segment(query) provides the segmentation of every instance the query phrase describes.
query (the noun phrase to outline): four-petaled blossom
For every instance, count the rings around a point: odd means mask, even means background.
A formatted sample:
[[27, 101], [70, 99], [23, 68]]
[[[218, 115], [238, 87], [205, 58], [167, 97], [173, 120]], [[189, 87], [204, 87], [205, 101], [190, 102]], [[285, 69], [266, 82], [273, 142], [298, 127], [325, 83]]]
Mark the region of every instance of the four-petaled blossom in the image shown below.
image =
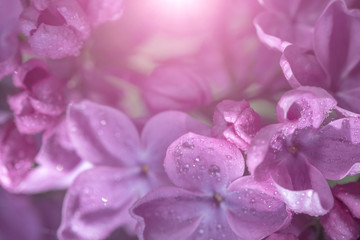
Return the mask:
[[334, 203], [331, 191], [325, 179], [338, 180], [348, 175], [358, 174], [360, 169], [359, 147], [360, 139], [358, 133], [360, 129], [360, 119], [353, 117], [341, 118], [321, 126], [328, 114], [336, 105], [336, 101], [322, 89], [308, 87], [289, 91], [279, 102], [278, 117], [281, 123], [270, 125], [261, 129], [254, 139], [248, 153], [247, 163], [250, 171], [256, 179], [261, 181], [270, 179], [277, 188], [282, 198], [293, 211], [305, 213], [311, 215], [323, 215], [330, 211]]
[[167, 148], [171, 142], [187, 132], [191, 131], [209, 135], [210, 131], [209, 127], [181, 112], [171, 111], [156, 115], [147, 122], [140, 135], [134, 125], [126, 115], [119, 111], [106, 106], [99, 105], [88, 101], [83, 101], [69, 107], [66, 120], [69, 128], [70, 139], [80, 157], [84, 160], [94, 164], [93, 168], [84, 172], [77, 177], [67, 194], [64, 202], [62, 223], [58, 232], [59, 239], [101, 239], [107, 236], [119, 226], [127, 226], [131, 232], [135, 222], [128, 212], [133, 203], [152, 189], [170, 183], [163, 169], [163, 161]]
[[229, 240], [242, 239], [261, 239], [272, 233], [288, 223], [290, 216], [285, 204], [274, 197], [266, 194], [260, 184], [254, 182], [251, 176], [241, 177], [244, 173], [245, 165], [241, 151], [232, 144], [224, 140], [206, 137], [192, 133], [188, 133], [173, 142], [168, 149], [164, 164], [165, 170], [171, 181], [177, 186], [160, 188], [151, 192], [135, 204], [131, 211], [133, 216], [138, 220], [138, 236], [142, 239], [153, 240], [172, 239], [176, 240], [185, 239], [225, 239]]

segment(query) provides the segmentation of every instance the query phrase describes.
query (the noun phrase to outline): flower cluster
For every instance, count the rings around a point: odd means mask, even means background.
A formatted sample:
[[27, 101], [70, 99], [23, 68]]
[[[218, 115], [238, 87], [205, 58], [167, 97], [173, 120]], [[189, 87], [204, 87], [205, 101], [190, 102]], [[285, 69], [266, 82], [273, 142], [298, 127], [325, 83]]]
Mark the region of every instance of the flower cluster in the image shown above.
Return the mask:
[[360, 238], [360, 78], [360, 0], [146, 0], [0, 0], [0, 239], [49, 240], [135, 240], [355, 240]]

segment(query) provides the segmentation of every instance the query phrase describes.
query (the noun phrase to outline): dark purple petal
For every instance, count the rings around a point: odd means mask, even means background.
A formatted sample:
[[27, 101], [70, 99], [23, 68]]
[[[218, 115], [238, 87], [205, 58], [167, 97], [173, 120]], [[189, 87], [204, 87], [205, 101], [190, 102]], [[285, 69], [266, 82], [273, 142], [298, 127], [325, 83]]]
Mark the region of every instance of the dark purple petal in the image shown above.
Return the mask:
[[247, 150], [250, 144], [252, 139], [256, 133], [260, 128], [260, 117], [250, 106], [248, 102], [244, 101], [238, 102], [230, 100], [224, 100], [218, 104], [214, 113], [213, 119], [212, 136], [224, 139], [236, 145], [242, 150], [245, 151]]
[[29, 199], [24, 196], [16, 195], [11, 195], [2, 189], [0, 189], [0, 220], [1, 224], [0, 231], [0, 239], [18, 239], [37, 240], [42, 239], [42, 231], [43, 231], [40, 220], [34, 207], [29, 200]]
[[216, 139], [198, 135], [192, 133], [188, 133], [176, 140], [169, 146], [164, 163], [165, 170], [171, 180], [175, 185], [189, 189], [193, 189], [205, 192], [211, 192], [215, 191], [222, 192], [229, 183], [237, 178], [241, 177], [244, 173], [245, 164], [242, 153], [232, 144], [224, 140]]
[[140, 144], [138, 132], [134, 125], [126, 115], [115, 109], [87, 101], [83, 101], [69, 106], [66, 119], [68, 126], [69, 134], [70, 138], [74, 145], [77, 152], [82, 160], [88, 161], [94, 164], [108, 165], [127, 166], [135, 165]]
[[344, 118], [331, 122], [320, 130], [316, 143], [307, 149], [309, 155], [311, 156], [309, 160], [327, 179], [338, 180], [348, 175], [354, 175], [360, 172], [360, 151], [359, 147], [360, 141], [360, 120], [357, 118]]
[[128, 211], [132, 204], [149, 190], [147, 183], [135, 174], [140, 172], [136, 170], [104, 167], [96, 167], [84, 172], [78, 176], [68, 191], [64, 200], [62, 222], [58, 232], [59, 239], [103, 239], [118, 227], [126, 225], [133, 226], [135, 222], [131, 218]]
[[334, 196], [342, 202], [350, 211], [352, 215], [356, 218], [360, 219], [360, 207], [359, 209], [360, 203], [360, 183], [358, 182], [351, 182], [353, 183], [349, 183], [342, 185], [336, 185], [333, 189]]
[[331, 239], [336, 240], [346, 239], [349, 240], [357, 240], [360, 235], [359, 233], [360, 227], [347, 210], [345, 206], [340, 202], [336, 200], [333, 209], [326, 215], [321, 217], [320, 220], [325, 232]]
[[287, 122], [293, 123], [299, 128], [303, 128], [311, 125], [316, 128], [319, 128], [332, 109], [336, 107], [337, 102], [331, 95], [321, 88], [311, 87], [301, 87], [296, 89], [286, 92], [279, 101], [277, 107], [276, 111], [278, 120], [280, 122], [289, 123]]

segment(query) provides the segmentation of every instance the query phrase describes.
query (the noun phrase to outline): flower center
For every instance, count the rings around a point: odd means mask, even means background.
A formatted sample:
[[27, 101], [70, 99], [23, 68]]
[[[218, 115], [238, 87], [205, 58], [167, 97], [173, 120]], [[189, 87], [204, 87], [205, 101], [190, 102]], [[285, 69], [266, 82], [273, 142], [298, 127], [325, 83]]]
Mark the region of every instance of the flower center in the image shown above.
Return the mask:
[[221, 203], [223, 200], [222, 196], [217, 193], [215, 193], [213, 197], [216, 201], [216, 202]]
[[147, 173], [148, 173], [150, 169], [149, 165], [145, 164], [144, 163], [141, 167], [142, 172], [146, 174]]
[[296, 155], [298, 151], [298, 148], [295, 146], [289, 146], [287, 149], [291, 154]]

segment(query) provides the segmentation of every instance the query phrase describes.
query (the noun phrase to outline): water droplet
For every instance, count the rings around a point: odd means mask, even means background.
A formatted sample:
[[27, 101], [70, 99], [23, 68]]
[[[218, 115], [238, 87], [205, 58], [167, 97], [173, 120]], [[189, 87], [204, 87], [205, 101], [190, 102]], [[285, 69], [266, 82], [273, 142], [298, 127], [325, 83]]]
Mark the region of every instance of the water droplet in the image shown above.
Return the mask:
[[200, 160], [199, 156], [198, 158], [197, 156], [195, 159], [196, 162], [199, 162]]
[[58, 171], [62, 171], [64, 169], [63, 165], [59, 164], [56, 166], [56, 170]]
[[195, 149], [194, 148], [194, 144], [187, 142], [185, 142], [181, 145], [185, 148]]
[[105, 206], [108, 201], [108, 199], [104, 197], [102, 197], [101, 200], [101, 201], [105, 204]]
[[213, 177], [216, 176], [220, 176], [220, 171], [221, 171], [219, 167], [220, 166], [215, 165], [211, 165], [208, 170], [209, 175]]
[[101, 120], [100, 123], [102, 126], [106, 126], [107, 125], [107, 121], [105, 120]]

